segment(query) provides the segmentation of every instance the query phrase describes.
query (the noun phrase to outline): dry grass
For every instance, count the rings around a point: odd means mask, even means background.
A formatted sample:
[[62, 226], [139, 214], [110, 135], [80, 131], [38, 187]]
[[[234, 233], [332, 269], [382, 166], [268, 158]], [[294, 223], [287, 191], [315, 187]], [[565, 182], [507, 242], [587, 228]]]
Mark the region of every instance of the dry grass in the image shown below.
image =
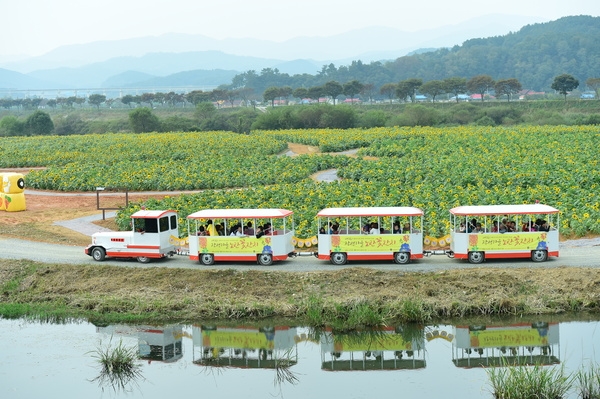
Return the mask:
[[0, 281], [15, 281], [11, 289], [6, 288], [1, 302], [26, 302], [32, 304], [59, 303], [76, 312], [109, 313], [125, 313], [133, 315], [159, 314], [164, 318], [191, 320], [203, 318], [290, 317], [304, 317], [312, 302], [318, 299], [325, 313], [330, 312], [342, 317], [357, 304], [366, 304], [377, 312], [385, 312], [385, 318], [405, 320], [413, 318], [407, 311], [407, 305], [418, 307], [415, 320], [487, 315], [552, 314], [577, 311], [600, 311], [600, 270], [588, 268], [518, 269], [503, 270], [477, 269], [419, 273], [388, 272], [358, 268], [347, 268], [332, 272], [284, 272], [217, 270], [201, 270], [156, 268], [146, 269], [105, 266], [77, 266], [37, 264], [26, 261], [5, 261], [0, 263]]

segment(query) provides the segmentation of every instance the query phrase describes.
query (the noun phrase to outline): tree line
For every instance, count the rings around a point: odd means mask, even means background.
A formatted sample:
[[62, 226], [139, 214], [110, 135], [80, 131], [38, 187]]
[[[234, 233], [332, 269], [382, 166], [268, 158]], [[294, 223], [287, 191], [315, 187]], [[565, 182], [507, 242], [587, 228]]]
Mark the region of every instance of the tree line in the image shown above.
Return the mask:
[[[262, 94], [262, 101], [255, 95], [254, 90], [249, 88], [235, 89], [218, 88], [211, 91], [194, 90], [186, 94], [171, 93], [144, 93], [140, 95], [126, 95], [118, 99], [108, 99], [105, 95], [93, 94], [87, 98], [74, 96], [65, 98], [48, 99], [38, 98], [13, 99], [9, 98], [0, 99], [0, 107], [9, 110], [13, 108], [24, 109], [53, 108], [72, 109], [87, 104], [98, 109], [102, 106], [110, 108], [119, 105], [131, 108], [148, 106], [149, 108], [194, 105], [210, 102], [214, 103], [217, 107], [242, 105], [255, 107], [264, 101], [274, 107], [276, 101], [281, 105], [287, 105], [290, 99], [313, 102], [331, 101], [335, 105], [342, 94], [353, 103], [359, 101], [373, 103], [377, 100], [408, 102], [416, 103], [418, 94], [427, 96], [427, 101], [434, 102], [445, 94], [453, 95], [452, 100], [459, 103], [462, 94], [478, 94], [481, 101], [492, 95], [499, 99], [505, 98], [509, 102], [522, 91], [522, 85], [516, 77], [494, 81], [490, 75], [478, 75], [469, 79], [458, 77], [423, 82], [420, 78], [410, 78], [397, 83], [386, 83], [377, 90], [373, 84], [354, 80], [342, 84], [336, 81], [329, 81], [319, 86], [293, 88], [289, 86], [270, 86]], [[554, 78], [551, 88], [566, 98], [569, 93], [579, 87], [579, 81], [570, 74], [562, 74]], [[596, 93], [596, 98], [600, 99], [600, 78], [587, 78], [586, 85]]]

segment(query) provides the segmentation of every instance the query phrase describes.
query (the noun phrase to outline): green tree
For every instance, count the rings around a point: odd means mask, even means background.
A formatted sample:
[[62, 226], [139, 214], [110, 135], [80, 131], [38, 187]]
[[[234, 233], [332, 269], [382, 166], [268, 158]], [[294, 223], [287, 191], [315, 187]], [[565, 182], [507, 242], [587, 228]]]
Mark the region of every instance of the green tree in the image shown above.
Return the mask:
[[293, 89], [289, 86], [284, 86], [279, 89], [279, 97], [282, 97], [280, 98], [285, 99], [287, 105], [287, 99], [292, 95], [293, 91]]
[[133, 131], [137, 133], [148, 132], [160, 131], [160, 122], [157, 116], [153, 114], [149, 108], [144, 107], [142, 108], [138, 108], [129, 112], [129, 123]]
[[399, 82], [399, 83], [395, 85], [395, 94], [398, 99], [403, 102], [405, 102], [408, 97], [410, 97], [411, 88], [404, 82]]
[[443, 81], [437, 80], [432, 80], [424, 83], [418, 90], [422, 93], [431, 96], [434, 103], [437, 96], [445, 93], [445, 86]]
[[564, 96], [566, 102], [566, 97], [569, 92], [575, 89], [579, 86], [579, 81], [570, 74], [563, 74], [556, 77], [555, 78], [551, 86], [552, 89], [555, 90]]
[[308, 98], [309, 98], [315, 101], [319, 102], [319, 99], [324, 95], [324, 91], [322, 86], [313, 86], [308, 89], [308, 94], [307, 92]]
[[76, 104], [80, 106], [81, 109], [82, 105], [86, 102], [86, 99], [82, 97], [75, 97], [74, 101], [75, 103]]
[[217, 108], [221, 108], [220, 107], [227, 99], [227, 90], [220, 88], [216, 88], [215, 90], [214, 88], [210, 94], [210, 99], [217, 103]]
[[239, 98], [239, 94], [237, 90], [226, 90], [225, 95], [227, 100], [230, 104], [231, 108], [233, 108], [235, 103], [235, 100]]
[[467, 79], [460, 77], [452, 77], [443, 80], [446, 92], [454, 94], [457, 104], [459, 101], [459, 95], [466, 93], [467, 89]]
[[75, 114], [68, 114], [65, 118], [57, 118], [55, 126], [55, 134], [60, 135], [85, 134], [86, 123], [82, 120], [80, 116]]
[[253, 99], [254, 89], [250, 87], [243, 87], [236, 90], [238, 91], [239, 96], [244, 103], [247, 108], [251, 102]]
[[521, 83], [515, 78], [506, 79], [500, 80], [495, 83], [494, 88], [496, 93], [496, 97], [500, 97], [503, 95], [507, 95], [507, 101], [510, 102], [511, 97], [515, 94], [519, 93], [522, 89]]
[[353, 105], [354, 96], [362, 91], [364, 87], [364, 85], [357, 80], [353, 80], [349, 82], [348, 82], [343, 85], [343, 94], [351, 98], [351, 102]]
[[367, 83], [363, 85], [363, 88], [360, 93], [369, 100], [370, 103], [373, 103], [376, 91], [375, 90], [375, 85], [372, 83]]
[[[157, 92], [159, 93], [154, 93], [154, 101], [157, 105], [162, 106], [163, 106], [165, 102], [166, 94], [162, 92]], [[108, 104], [108, 101], [107, 102]]]
[[217, 110], [213, 103], [211, 102], [202, 102], [197, 105], [196, 104], [195, 116], [200, 120], [206, 120], [211, 118], [216, 114]]
[[595, 91], [596, 96], [597, 97], [595, 98], [600, 100], [600, 78], [588, 78], [586, 81], [586, 85], [591, 89]]
[[[211, 97], [210, 93], [206, 92], [204, 92], [201, 90], [195, 90], [190, 92], [185, 95], [185, 100], [195, 105], [195, 106], [201, 103], [202, 102], [207, 102], [211, 101]], [[175, 93], [174, 93], [168, 97], [171, 99], [173, 98]]]
[[106, 101], [106, 97], [105, 95], [97, 94], [93, 94], [88, 97], [88, 103], [91, 105], [96, 106], [99, 111], [99, 109], [100, 105]]
[[467, 85], [467, 90], [472, 93], [476, 93], [481, 95], [481, 101], [484, 102], [484, 96], [489, 90], [489, 89], [493, 88], [495, 83], [492, 77], [488, 75], [477, 75], [468, 80]]
[[0, 136], [20, 136], [24, 134], [25, 126], [24, 122], [20, 121], [16, 116], [12, 115], [8, 115], [0, 119]]
[[274, 103], [275, 99], [279, 97], [280, 91], [278, 87], [272, 86], [266, 89], [263, 94], [264, 101], [271, 102], [271, 106], [274, 107]]
[[49, 114], [40, 110], [37, 110], [32, 114], [28, 116], [25, 122], [25, 130], [26, 134], [31, 135], [47, 135], [51, 134], [54, 130], [54, 125], [51, 118]]
[[65, 105], [70, 108], [74, 108], [73, 107], [77, 99], [77, 97], [73, 96], [69, 96], [71, 97], [61, 99], [61, 103]]
[[327, 96], [331, 97], [333, 101], [333, 105], [335, 105], [337, 97], [343, 92], [343, 87], [339, 82], [335, 81], [329, 81], [324, 84], [323, 89], [324, 92]]
[[380, 89], [380, 94], [385, 96], [388, 97], [388, 98], [391, 105], [392, 101], [396, 94], [396, 91], [397, 85], [393, 83], [385, 83], [387, 84], [382, 85]]
[[410, 97], [411, 102], [415, 103], [415, 97], [416, 93], [419, 88], [423, 83], [422, 79], [413, 78], [398, 82], [397, 94], [399, 98], [403, 98]]
[[153, 108], [153, 104], [155, 99], [155, 94], [153, 93], [143, 93], [141, 96], [142, 102], [146, 103], [150, 105], [150, 108]]
[[308, 89], [307, 89], [303, 87], [299, 87], [301, 88], [296, 88], [292, 93], [293, 97], [297, 98], [301, 100], [308, 97]]

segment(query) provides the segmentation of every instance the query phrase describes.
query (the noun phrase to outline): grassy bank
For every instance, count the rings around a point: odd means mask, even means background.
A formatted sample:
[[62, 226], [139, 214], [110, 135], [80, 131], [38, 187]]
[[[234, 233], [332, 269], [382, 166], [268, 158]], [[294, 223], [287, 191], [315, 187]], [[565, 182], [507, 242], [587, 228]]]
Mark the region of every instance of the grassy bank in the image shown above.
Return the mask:
[[568, 312], [600, 312], [600, 270], [588, 268], [518, 269], [485, 269], [453, 270], [423, 273], [390, 272], [352, 268], [329, 272], [287, 272], [216, 270], [182, 270], [162, 268], [143, 269], [111, 266], [82, 266], [45, 264], [22, 260], [2, 260], [0, 264], [0, 315], [5, 317], [82, 318], [98, 323], [169, 321], [194, 322], [198, 320], [292, 318], [311, 326], [333, 325], [346, 328], [402, 322], [429, 322], [452, 318], [477, 316], [553, 314]]

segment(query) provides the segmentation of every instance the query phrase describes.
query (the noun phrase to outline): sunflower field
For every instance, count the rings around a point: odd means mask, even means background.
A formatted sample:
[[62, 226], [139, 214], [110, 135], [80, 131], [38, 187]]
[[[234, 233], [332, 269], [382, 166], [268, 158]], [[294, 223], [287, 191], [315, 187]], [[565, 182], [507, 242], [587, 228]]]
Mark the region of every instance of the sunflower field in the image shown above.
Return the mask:
[[[256, 131], [249, 135], [219, 132], [143, 134], [111, 134], [86, 136], [5, 138], [0, 149], [0, 168], [46, 166], [45, 170], [34, 170], [27, 175], [27, 186], [31, 188], [68, 191], [87, 191], [103, 186], [149, 191], [205, 190], [194, 194], [170, 195], [159, 201], [151, 200], [144, 204], [147, 208], [178, 210], [183, 228], [188, 214], [204, 208], [248, 208], [263, 207], [286, 208], [294, 211], [297, 237], [309, 237], [317, 232], [315, 213], [326, 207], [377, 206], [417, 206], [425, 211], [425, 233], [433, 237], [442, 237], [450, 230], [448, 209], [459, 205], [528, 203], [541, 202], [561, 209], [560, 232], [567, 236], [581, 236], [600, 233], [600, 167], [598, 157], [600, 126], [543, 126], [479, 127], [469, 126], [442, 128], [386, 128], [341, 130], [323, 129], [275, 131]], [[323, 153], [358, 149], [357, 157], [335, 156], [327, 154], [284, 156], [288, 142], [318, 146]], [[333, 183], [317, 182], [310, 179], [312, 173], [335, 168], [341, 180]], [[134, 203], [118, 214], [118, 222], [127, 226], [129, 215], [143, 205]]]

